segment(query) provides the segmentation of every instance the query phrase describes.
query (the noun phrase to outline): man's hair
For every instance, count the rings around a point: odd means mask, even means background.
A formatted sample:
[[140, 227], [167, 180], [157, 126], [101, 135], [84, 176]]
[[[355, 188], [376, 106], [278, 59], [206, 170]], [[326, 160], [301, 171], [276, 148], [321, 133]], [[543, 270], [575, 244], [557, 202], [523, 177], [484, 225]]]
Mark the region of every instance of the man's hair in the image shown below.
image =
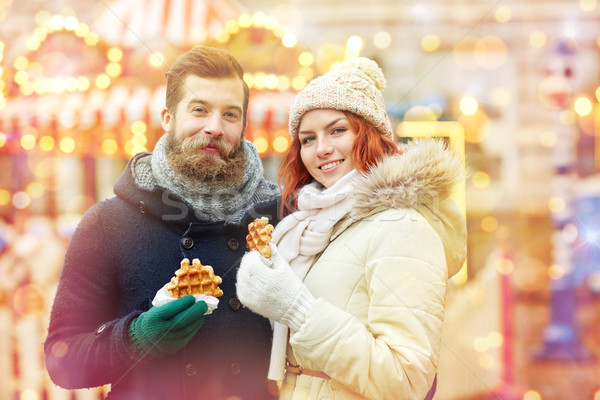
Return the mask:
[[204, 78], [238, 78], [242, 81], [244, 93], [243, 108], [243, 124], [245, 127], [249, 96], [249, 88], [243, 78], [244, 71], [242, 67], [236, 59], [226, 51], [221, 49], [204, 46], [196, 46], [180, 57], [171, 65], [166, 73], [167, 78], [166, 99], [166, 106], [170, 114], [174, 116], [177, 105], [183, 98], [185, 78], [189, 75], [194, 75]]

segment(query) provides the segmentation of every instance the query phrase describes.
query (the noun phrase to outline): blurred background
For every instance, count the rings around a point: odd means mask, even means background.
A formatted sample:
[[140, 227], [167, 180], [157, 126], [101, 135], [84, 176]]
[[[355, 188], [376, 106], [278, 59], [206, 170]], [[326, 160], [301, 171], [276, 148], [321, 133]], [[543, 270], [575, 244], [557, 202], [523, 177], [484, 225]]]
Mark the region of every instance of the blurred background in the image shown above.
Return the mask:
[[164, 73], [175, 58], [198, 43], [227, 49], [244, 65], [251, 95], [246, 136], [259, 149], [267, 177], [274, 180], [281, 155], [288, 147], [287, 118], [293, 96], [313, 78], [347, 57], [365, 56], [377, 60], [387, 77], [386, 102], [399, 141], [434, 135], [465, 156], [470, 176], [454, 195], [465, 212], [469, 232], [468, 260], [460, 274], [450, 280], [436, 400], [600, 400], [600, 134], [600, 4], [595, 0], [416, 0], [412, 1], [370, 0], [126, 0], [0, 0], [0, 380], [0, 399], [104, 399], [107, 387], [68, 392], [55, 386], [45, 372], [42, 346], [65, 248], [82, 214], [93, 204], [112, 195], [112, 187], [132, 154], [151, 150], [162, 133], [159, 114], [164, 105]]

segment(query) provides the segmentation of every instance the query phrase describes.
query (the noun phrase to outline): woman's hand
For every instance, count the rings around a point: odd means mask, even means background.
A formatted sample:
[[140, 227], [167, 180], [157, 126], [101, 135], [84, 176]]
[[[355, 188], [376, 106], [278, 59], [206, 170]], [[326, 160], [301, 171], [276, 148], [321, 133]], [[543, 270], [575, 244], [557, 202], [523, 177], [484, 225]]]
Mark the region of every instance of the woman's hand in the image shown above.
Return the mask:
[[307, 313], [315, 300], [310, 292], [292, 270], [286, 260], [278, 253], [275, 245], [271, 243], [272, 255], [270, 259], [265, 258], [257, 251], [251, 251], [245, 254], [241, 262], [237, 277], [237, 295], [241, 302], [253, 311], [265, 317], [285, 324], [297, 331], [303, 322]]

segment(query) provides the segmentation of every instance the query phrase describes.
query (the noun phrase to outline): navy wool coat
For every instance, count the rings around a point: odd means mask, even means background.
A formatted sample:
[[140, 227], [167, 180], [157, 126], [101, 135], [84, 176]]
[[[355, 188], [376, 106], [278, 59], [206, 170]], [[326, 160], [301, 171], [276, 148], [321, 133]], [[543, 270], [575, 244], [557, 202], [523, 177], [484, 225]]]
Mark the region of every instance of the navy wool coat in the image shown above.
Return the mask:
[[[248, 223], [259, 216], [267, 216], [274, 224], [278, 222], [279, 196], [254, 205], [238, 225], [199, 220], [183, 200], [158, 188], [151, 192], [137, 188], [132, 175], [130, 162], [124, 174], [114, 187], [116, 197], [98, 203], [85, 214], [70, 241], [51, 314], [48, 337], [44, 345], [46, 366], [53, 381], [64, 388], [82, 388], [111, 384], [109, 400], [186, 399], [269, 399], [267, 373], [272, 334], [269, 321], [242, 306], [236, 296], [235, 282], [240, 260], [246, 250], [245, 239]], [[203, 326], [187, 346], [176, 354], [158, 359], [142, 357], [133, 350], [128, 335], [129, 323], [137, 316], [151, 307], [151, 302], [157, 291], [171, 279], [184, 257], [200, 259], [203, 264], [211, 265], [223, 281], [220, 286], [224, 293], [216, 310], [206, 316]]]

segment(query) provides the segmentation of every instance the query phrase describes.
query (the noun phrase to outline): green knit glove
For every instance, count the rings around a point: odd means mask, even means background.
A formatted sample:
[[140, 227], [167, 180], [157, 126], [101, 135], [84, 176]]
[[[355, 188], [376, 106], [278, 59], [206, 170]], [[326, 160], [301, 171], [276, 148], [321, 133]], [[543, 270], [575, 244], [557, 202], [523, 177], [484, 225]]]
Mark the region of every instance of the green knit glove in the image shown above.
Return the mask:
[[167, 354], [174, 354], [183, 348], [199, 330], [204, 321], [204, 314], [207, 310], [207, 304], [203, 301], [195, 302], [194, 296], [188, 295], [158, 307], [153, 307], [149, 310], [141, 314], [131, 322], [129, 329], [129, 336], [135, 349], [142, 355], [149, 355], [155, 358], [160, 358]]

